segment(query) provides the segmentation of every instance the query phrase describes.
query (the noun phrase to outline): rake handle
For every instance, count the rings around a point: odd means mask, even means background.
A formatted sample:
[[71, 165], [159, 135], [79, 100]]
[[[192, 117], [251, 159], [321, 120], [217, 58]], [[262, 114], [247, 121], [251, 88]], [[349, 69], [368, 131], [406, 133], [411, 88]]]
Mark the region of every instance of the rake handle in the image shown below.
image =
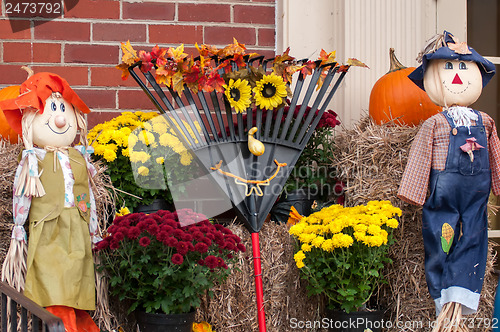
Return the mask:
[[259, 237], [259, 233], [251, 233], [252, 245], [253, 256], [254, 262], [254, 272], [256, 293], [257, 307], [258, 320], [259, 326], [259, 332], [266, 332], [265, 314], [264, 310], [263, 289], [262, 273], [261, 264], [260, 252]]

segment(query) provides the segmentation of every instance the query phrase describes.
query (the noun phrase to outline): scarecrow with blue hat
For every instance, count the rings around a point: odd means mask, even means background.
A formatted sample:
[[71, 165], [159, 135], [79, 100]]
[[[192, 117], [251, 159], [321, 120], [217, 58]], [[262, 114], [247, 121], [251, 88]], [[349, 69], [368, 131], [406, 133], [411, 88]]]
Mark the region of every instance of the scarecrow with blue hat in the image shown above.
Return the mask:
[[[431, 39], [421, 53], [422, 64], [409, 75], [410, 79], [427, 93], [433, 102], [443, 107], [443, 111], [426, 120], [414, 140], [397, 196], [410, 204], [423, 205], [423, 236], [425, 251], [425, 272], [429, 291], [436, 304], [437, 325], [434, 331], [439, 331], [455, 318], [460, 331], [465, 330], [460, 319], [462, 314], [470, 314], [477, 311], [485, 272], [488, 246], [487, 235], [487, 203], [491, 189], [495, 195], [500, 195], [500, 143], [494, 121], [488, 114], [468, 107], [478, 99], [483, 89], [495, 73], [495, 66], [463, 42], [459, 41], [447, 31]], [[426, 196], [430, 188], [430, 196]]]

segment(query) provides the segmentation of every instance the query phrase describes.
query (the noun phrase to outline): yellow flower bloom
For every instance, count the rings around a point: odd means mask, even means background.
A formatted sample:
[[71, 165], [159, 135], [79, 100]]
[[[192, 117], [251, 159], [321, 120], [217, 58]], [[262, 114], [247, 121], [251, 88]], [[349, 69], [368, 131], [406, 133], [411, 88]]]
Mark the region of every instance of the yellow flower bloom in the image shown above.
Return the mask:
[[294, 259], [296, 263], [296, 264], [299, 269], [305, 266], [305, 264], [303, 262], [306, 256], [302, 250], [300, 250], [294, 255]]
[[164, 159], [163, 157], [160, 157], [156, 158], [156, 163], [158, 164], [162, 164], [164, 163]]
[[117, 157], [116, 152], [111, 149], [105, 149], [103, 156], [104, 159], [108, 162], [113, 162]]
[[250, 106], [251, 102], [251, 88], [247, 80], [243, 80], [239, 79], [235, 81], [231, 78], [228, 84], [223, 86], [225, 90], [225, 95], [231, 106], [237, 113], [241, 113], [245, 111]]
[[316, 237], [312, 240], [311, 245], [318, 248], [321, 248], [321, 246], [325, 240], [325, 238], [321, 236], [318, 236]]
[[180, 161], [182, 165], [186, 166], [191, 164], [193, 158], [192, 157], [190, 153], [186, 152], [185, 152], [181, 154], [181, 156]]
[[147, 176], [149, 173], [149, 169], [147, 167], [143, 166], [142, 166], [138, 168], [138, 174], [142, 176]]
[[255, 101], [255, 104], [261, 108], [270, 110], [275, 108], [283, 103], [283, 99], [287, 96], [287, 92], [285, 83], [281, 77], [274, 74], [264, 75], [262, 79], [256, 82], [256, 85], [253, 89]]
[[126, 207], [122, 207], [117, 213], [116, 211], [116, 216], [123, 216], [127, 214], [130, 214], [130, 210]]
[[312, 246], [311, 245], [307, 243], [303, 243], [301, 246], [301, 250], [304, 252], [310, 252], [312, 248]]

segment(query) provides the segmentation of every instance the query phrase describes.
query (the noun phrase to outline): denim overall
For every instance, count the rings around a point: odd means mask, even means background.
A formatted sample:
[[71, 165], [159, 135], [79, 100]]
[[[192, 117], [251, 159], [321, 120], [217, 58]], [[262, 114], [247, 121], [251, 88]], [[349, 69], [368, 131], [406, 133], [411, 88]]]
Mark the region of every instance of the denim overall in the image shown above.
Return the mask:
[[[463, 314], [470, 314], [476, 311], [479, 303], [479, 299], [484, 277], [487, 254], [487, 204], [490, 192], [491, 182], [487, 139], [481, 116], [478, 112], [473, 111], [479, 116], [475, 126], [465, 127], [455, 127], [452, 119], [443, 112], [451, 126], [450, 139], [445, 169], [441, 171], [431, 169], [430, 184], [431, 193], [423, 207], [423, 236], [425, 251], [425, 264], [426, 280], [430, 294], [435, 301], [437, 315], [441, 310], [443, 305], [449, 302], [461, 303], [463, 308]], [[461, 150], [460, 146], [466, 143], [466, 139], [472, 137], [476, 138], [478, 144], [484, 147], [473, 152], [474, 158], [472, 163], [469, 154]], [[448, 223], [454, 231], [454, 236], [447, 254], [443, 248], [442, 232], [444, 223]]]

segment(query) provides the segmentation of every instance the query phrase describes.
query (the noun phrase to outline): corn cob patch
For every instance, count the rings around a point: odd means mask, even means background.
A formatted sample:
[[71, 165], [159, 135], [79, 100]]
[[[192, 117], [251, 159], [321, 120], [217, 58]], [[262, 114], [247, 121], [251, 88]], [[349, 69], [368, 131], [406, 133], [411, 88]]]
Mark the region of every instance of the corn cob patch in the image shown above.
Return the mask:
[[447, 223], [444, 223], [442, 227], [442, 231], [441, 242], [442, 248], [445, 253], [448, 254], [450, 249], [453, 242], [454, 235], [454, 231], [452, 227]]

